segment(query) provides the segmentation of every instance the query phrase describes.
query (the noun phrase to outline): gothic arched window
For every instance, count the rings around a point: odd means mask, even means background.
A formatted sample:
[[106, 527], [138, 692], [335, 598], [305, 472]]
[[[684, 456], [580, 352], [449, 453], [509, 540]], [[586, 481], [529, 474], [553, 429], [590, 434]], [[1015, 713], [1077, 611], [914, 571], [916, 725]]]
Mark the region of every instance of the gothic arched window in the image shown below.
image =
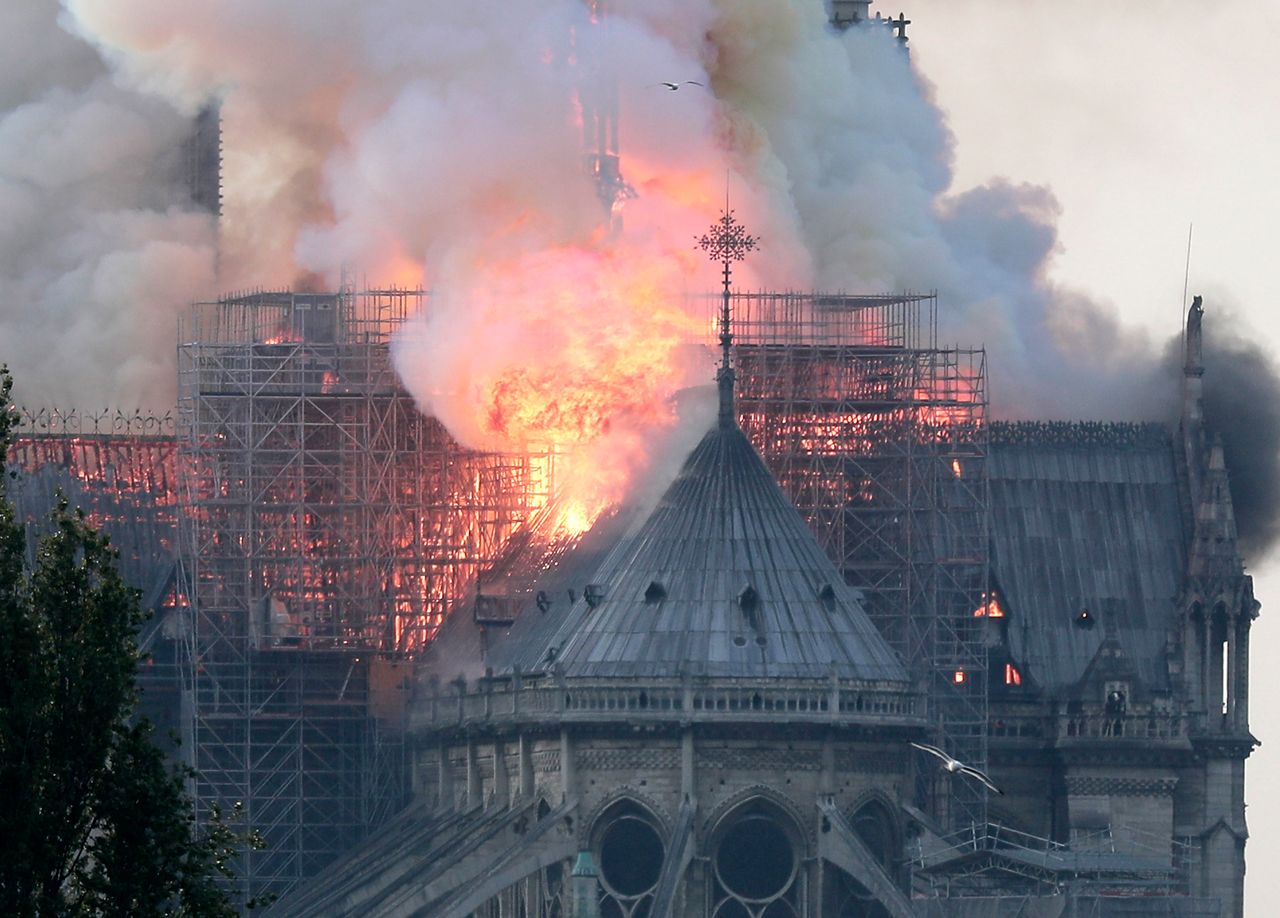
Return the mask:
[[800, 836], [791, 821], [777, 808], [764, 801], [754, 801], [741, 807], [723, 820], [717, 829], [712, 847], [714, 890], [712, 918], [799, 918], [803, 913], [800, 878], [801, 852]]
[[666, 848], [658, 822], [645, 808], [631, 801], [623, 800], [607, 809], [596, 821], [592, 831], [592, 837], [603, 895], [601, 902], [601, 918], [648, 918], [649, 913], [665, 859]]

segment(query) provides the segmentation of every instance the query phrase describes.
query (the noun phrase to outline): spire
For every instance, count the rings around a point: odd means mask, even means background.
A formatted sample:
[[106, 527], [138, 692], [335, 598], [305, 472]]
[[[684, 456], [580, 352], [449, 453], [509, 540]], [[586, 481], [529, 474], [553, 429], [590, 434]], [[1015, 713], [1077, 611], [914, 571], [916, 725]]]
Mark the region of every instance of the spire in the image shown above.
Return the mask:
[[721, 217], [698, 241], [698, 246], [706, 252], [710, 260], [721, 262], [723, 267], [723, 295], [720, 325], [721, 363], [717, 371], [716, 378], [719, 394], [719, 407], [718, 424], [722, 428], [735, 427], [734, 396], [734, 374], [730, 359], [732, 339], [730, 307], [731, 297], [731, 262], [744, 260], [748, 252], [756, 248], [758, 238], [747, 233], [745, 227], [734, 219], [734, 212], [729, 208], [728, 191], [726, 186], [726, 202]]
[[602, 65], [598, 58], [601, 48], [609, 47], [611, 24], [607, 0], [586, 0], [590, 32], [573, 32], [571, 38], [573, 59], [577, 61], [577, 78], [576, 95], [581, 114], [585, 163], [596, 186], [597, 194], [609, 217], [611, 231], [615, 233], [620, 230], [622, 205], [637, 197], [636, 189], [622, 176], [619, 135], [619, 89], [616, 76], [611, 68]]

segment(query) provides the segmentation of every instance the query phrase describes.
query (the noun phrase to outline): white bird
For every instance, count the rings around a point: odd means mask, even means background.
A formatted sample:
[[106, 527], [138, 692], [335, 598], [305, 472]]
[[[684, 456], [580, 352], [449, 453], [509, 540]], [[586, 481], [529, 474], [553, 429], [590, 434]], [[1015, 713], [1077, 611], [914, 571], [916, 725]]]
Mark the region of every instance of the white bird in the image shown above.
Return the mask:
[[664, 81], [655, 85], [664, 87], [672, 91], [676, 91], [683, 85], [694, 85], [702, 87], [705, 85], [695, 80], [687, 80], [682, 82], [672, 82]]
[[942, 763], [942, 767], [950, 773], [958, 773], [977, 780], [995, 793], [1003, 795], [1004, 791], [997, 787], [985, 773], [977, 769], [967, 765], [949, 755], [941, 749], [937, 747], [912, 741], [910, 745], [915, 748], [930, 754], [940, 759]]

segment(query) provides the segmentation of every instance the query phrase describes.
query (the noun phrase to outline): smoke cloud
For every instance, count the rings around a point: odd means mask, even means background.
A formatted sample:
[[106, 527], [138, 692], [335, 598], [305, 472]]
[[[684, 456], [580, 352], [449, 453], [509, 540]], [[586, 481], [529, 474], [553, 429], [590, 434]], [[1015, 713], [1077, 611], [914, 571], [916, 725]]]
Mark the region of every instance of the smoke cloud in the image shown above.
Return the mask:
[[1204, 359], [1203, 398], [1207, 430], [1222, 437], [1241, 548], [1246, 558], [1256, 562], [1273, 550], [1280, 538], [1280, 412], [1280, 372], [1273, 357], [1261, 347], [1229, 306], [1215, 311], [1213, 301], [1209, 299], [1204, 322]]
[[[951, 194], [953, 140], [927, 86], [886, 28], [831, 29], [819, 0], [513, 0], [502, 7], [431, 0], [227, 0], [218, 4], [176, 4], [159, 0], [65, 0], [63, 24], [99, 49], [95, 53], [57, 26], [51, 1], [21, 0], [42, 40], [3, 38], [30, 53], [8, 61], [0, 148], [8, 228], [34, 219], [36, 228], [4, 243], [5, 328], [74, 352], [108, 331], [139, 328], [140, 291], [177, 305], [192, 296], [171, 278], [208, 287], [207, 229], [157, 201], [140, 165], [177, 143], [183, 118], [212, 96], [221, 99], [226, 147], [221, 283], [273, 286], [314, 274], [335, 285], [345, 266], [377, 283], [431, 286], [432, 309], [412, 322], [395, 346], [396, 365], [420, 403], [469, 445], [510, 448], [541, 438], [583, 445], [582, 467], [611, 488], [615, 474], [600, 457], [644, 454], [647, 425], [670, 420], [669, 394], [711, 372], [678, 345], [704, 328], [686, 306], [686, 293], [714, 286], [717, 273], [691, 247], [730, 194], [737, 213], [763, 245], [734, 276], [739, 285], [874, 292], [937, 289], [944, 341], [988, 347], [993, 414], [1005, 417], [1167, 419], [1177, 394], [1163, 375], [1160, 344], [1119, 324], [1110, 305], [1050, 281], [1059, 206], [1048, 189], [1005, 181]], [[637, 193], [610, 219], [583, 164], [592, 108], [607, 110], [616, 98], [622, 175]], [[21, 145], [44, 136], [39, 119], [81, 127], [84, 140], [24, 158]], [[160, 341], [142, 341], [120, 361], [130, 379], [144, 380], [166, 360]], [[1260, 495], [1276, 451], [1264, 443], [1253, 474], [1243, 444], [1232, 448], [1236, 477]], [[1256, 360], [1249, 381], [1269, 392], [1276, 375]], [[53, 177], [8, 180], [25, 158]], [[64, 346], [59, 325], [83, 329]], [[671, 93], [662, 81], [698, 81]], [[163, 264], [169, 285], [152, 277]]]
[[[77, 27], [100, 44], [129, 83], [190, 108], [213, 93], [222, 96], [227, 146], [226, 259], [233, 274], [261, 283], [285, 283], [303, 271], [335, 281], [343, 265], [356, 267], [378, 283], [427, 284], [438, 293], [432, 311], [402, 342], [397, 363], [425, 408], [441, 415], [465, 442], [486, 446], [531, 435], [497, 419], [490, 392], [514, 375], [592, 381], [646, 334], [671, 342], [691, 328], [679, 315], [682, 293], [715, 283], [688, 243], [717, 215], [727, 174], [736, 209], [765, 244], [737, 276], [741, 284], [850, 290], [938, 289], [947, 338], [990, 348], [994, 407], [1003, 415], [1124, 417], [1153, 412], [1147, 384], [1131, 386], [1135, 351], [1155, 367], [1155, 349], [1121, 329], [1082, 294], [1055, 289], [1045, 275], [1056, 247], [1056, 203], [1046, 189], [1000, 183], [948, 197], [952, 140], [928, 90], [886, 28], [832, 32], [817, 0], [673, 3], [615, 0], [598, 23], [583, 0], [521, 1], [497, 17], [481, 5], [383, 0], [362, 4], [236, 1], [214, 9], [144, 0], [68, 0]], [[623, 230], [611, 232], [583, 166], [584, 102], [607, 107], [616, 93], [622, 171], [639, 195], [622, 210]], [[645, 396], [666, 395], [693, 370], [682, 366], [664, 386], [642, 385]], [[618, 267], [639, 261], [654, 276], [618, 278]], [[700, 81], [672, 94], [657, 84], [666, 79]], [[577, 287], [585, 296], [567, 304], [564, 291]]]
[[188, 120], [164, 100], [118, 87], [97, 52], [59, 27], [57, 4], [36, 0], [12, 0], [0, 7], [0, 361], [8, 362], [16, 378], [15, 398], [20, 402], [83, 407], [170, 408], [175, 399], [175, 318], [179, 307], [213, 284], [214, 244], [212, 219], [186, 206], [179, 180], [181, 143], [190, 127]]

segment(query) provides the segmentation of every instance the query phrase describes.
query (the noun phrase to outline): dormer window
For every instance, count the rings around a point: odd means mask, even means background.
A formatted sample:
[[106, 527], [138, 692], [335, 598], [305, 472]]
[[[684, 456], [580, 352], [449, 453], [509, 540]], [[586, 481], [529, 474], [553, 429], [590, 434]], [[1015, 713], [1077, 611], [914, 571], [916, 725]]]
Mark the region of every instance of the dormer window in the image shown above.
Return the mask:
[[819, 600], [828, 611], [834, 611], [836, 600], [836, 595], [834, 589], [830, 583], [825, 583], [820, 588], [817, 595]]
[[646, 604], [655, 604], [660, 602], [666, 598], [667, 593], [664, 585], [655, 580], [651, 582], [645, 592], [644, 597]]
[[583, 595], [589, 607], [594, 608], [598, 606], [603, 600], [605, 596], [605, 588], [603, 584], [595, 583], [586, 584]]

